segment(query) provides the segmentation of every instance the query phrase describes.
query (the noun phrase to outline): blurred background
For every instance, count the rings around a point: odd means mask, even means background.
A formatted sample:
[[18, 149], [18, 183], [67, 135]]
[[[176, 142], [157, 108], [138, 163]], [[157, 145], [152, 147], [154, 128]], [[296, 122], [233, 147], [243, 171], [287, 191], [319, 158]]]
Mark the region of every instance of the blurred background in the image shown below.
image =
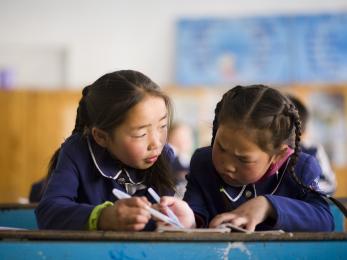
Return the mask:
[[347, 100], [347, 0], [285, 0], [281, 1], [269, 0], [184, 0], [87, 0], [61, 1], [45, 0], [0, 0], [0, 203], [18, 202], [25, 203], [32, 183], [45, 176], [48, 162], [52, 154], [73, 129], [77, 105], [83, 87], [108, 72], [123, 69], [139, 70], [156, 82], [173, 98], [175, 109], [174, 120], [188, 126], [192, 133], [192, 147], [185, 150], [185, 158], [198, 146], [209, 145], [214, 107], [226, 90], [238, 84], [267, 84], [298, 97], [309, 108], [310, 116], [307, 132], [312, 140], [323, 145], [337, 179], [336, 197], [347, 197]]

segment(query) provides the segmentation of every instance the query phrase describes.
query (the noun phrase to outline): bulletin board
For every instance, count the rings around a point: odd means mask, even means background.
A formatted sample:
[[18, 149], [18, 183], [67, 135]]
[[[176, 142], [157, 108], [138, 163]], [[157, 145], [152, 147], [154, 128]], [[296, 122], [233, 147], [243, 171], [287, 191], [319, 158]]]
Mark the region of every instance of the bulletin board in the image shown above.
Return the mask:
[[284, 16], [241, 18], [180, 19], [177, 24], [176, 45], [176, 84], [187, 87], [198, 85], [218, 86], [231, 83], [236, 84], [250, 84], [259, 83], [283, 85], [294, 84], [307, 84], [340, 83], [347, 82], [347, 13], [291, 16]]

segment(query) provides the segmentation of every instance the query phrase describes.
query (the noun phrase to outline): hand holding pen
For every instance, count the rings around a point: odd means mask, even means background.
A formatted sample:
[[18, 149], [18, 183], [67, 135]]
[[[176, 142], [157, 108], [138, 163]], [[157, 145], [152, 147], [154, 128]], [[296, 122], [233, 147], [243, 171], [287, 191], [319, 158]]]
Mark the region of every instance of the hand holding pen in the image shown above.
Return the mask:
[[181, 199], [175, 197], [169, 196], [164, 196], [160, 198], [160, 202], [159, 206], [163, 208], [164, 211], [168, 212], [167, 208], [168, 209], [172, 210], [175, 214], [179, 220], [181, 225], [185, 228], [195, 228], [196, 226], [195, 220], [195, 216], [192, 210], [186, 202]]
[[151, 218], [151, 215], [146, 208], [151, 205], [146, 197], [133, 197], [128, 199], [118, 200], [112, 205], [112, 204], [102, 209], [98, 218], [97, 219], [95, 224], [98, 230], [130, 231], [138, 231], [143, 230], [146, 225]]
[[[145, 208], [150, 214], [158, 219], [175, 227], [180, 228], [181, 228], [177, 222], [169, 217], [158, 211], [154, 209], [149, 206], [145, 207]], [[128, 199], [132, 198], [130, 195], [122, 191], [117, 189], [113, 189], [112, 191], [115, 196], [119, 199], [121, 200], [124, 199]]]
[[[170, 218], [175, 222], [177, 227], [182, 228], [184, 228], [184, 226], [182, 225], [177, 217], [172, 211], [169, 207], [165, 206], [165, 209], [169, 217]], [[160, 198], [158, 194], [151, 188], [149, 188], [148, 191], [149, 193], [152, 197], [157, 203], [160, 203]]]

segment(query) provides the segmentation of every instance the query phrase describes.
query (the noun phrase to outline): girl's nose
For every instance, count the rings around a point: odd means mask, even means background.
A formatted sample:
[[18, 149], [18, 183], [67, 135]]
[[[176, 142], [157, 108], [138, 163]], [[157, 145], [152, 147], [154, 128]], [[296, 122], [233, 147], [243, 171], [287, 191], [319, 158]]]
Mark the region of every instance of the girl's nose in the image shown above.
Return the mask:
[[161, 143], [160, 138], [160, 136], [156, 134], [152, 134], [149, 141], [148, 146], [148, 150], [154, 150], [160, 147]]
[[232, 172], [232, 173], [236, 172], [236, 170], [235, 163], [229, 159], [230, 160], [224, 161], [224, 165], [228, 172]]

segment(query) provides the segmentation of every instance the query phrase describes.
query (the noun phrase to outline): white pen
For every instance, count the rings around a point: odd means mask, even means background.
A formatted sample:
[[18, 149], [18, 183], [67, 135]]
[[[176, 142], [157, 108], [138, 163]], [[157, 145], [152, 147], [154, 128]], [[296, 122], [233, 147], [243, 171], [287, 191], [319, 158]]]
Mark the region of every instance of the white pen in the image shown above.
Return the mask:
[[[169, 217], [176, 222], [176, 223], [179, 227], [184, 228], [184, 227], [180, 222], [178, 218], [169, 207], [166, 207], [167, 212]], [[149, 193], [157, 203], [160, 203], [160, 198], [158, 194], [153, 190], [155, 189], [149, 188], [148, 187], [148, 191]]]
[[[176, 222], [167, 216], [156, 210], [148, 206], [148, 207], [145, 208], [150, 212], [150, 214], [159, 219], [163, 221], [176, 227], [180, 227]], [[119, 199], [125, 199], [130, 198], [132, 197], [128, 194], [122, 191], [115, 188], [112, 191], [115, 196]]]

